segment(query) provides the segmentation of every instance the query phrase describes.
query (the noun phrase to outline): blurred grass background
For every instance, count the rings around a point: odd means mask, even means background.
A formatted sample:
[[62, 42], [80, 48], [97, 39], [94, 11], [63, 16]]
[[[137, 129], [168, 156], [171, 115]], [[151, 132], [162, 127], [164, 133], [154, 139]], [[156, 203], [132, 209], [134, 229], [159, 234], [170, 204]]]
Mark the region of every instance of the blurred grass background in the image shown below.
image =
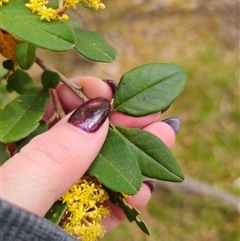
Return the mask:
[[[96, 63], [88, 61], [72, 51], [66, 53], [56, 54], [43, 51], [39, 52], [40, 57], [69, 77], [89, 75], [120, 80], [122, 74], [136, 66], [152, 62], [165, 62], [178, 64], [184, 68], [188, 74], [188, 81], [184, 92], [163, 116], [163, 118], [174, 116], [179, 118], [182, 124], [173, 150], [185, 175], [193, 177], [239, 196], [240, 176], [239, 147], [239, 4], [237, 0], [224, 0], [220, 1], [208, 0], [133, 0], [129, 1], [111, 0], [105, 0], [106, 10], [95, 12], [83, 9], [79, 9], [81, 13], [77, 16], [87, 30], [99, 31], [118, 52], [117, 60], [110, 64]], [[136, 224], [126, 221], [102, 240], [107, 241], [177, 241], [181, 240], [190, 241], [240, 241], [239, 212], [213, 199], [160, 188], [155, 191], [148, 206], [141, 212], [141, 216], [147, 223], [151, 232], [151, 236], [147, 236], [140, 231]], [[38, 76], [40, 71], [37, 66], [33, 73]]]
[[[181, 120], [182, 125], [173, 150], [185, 175], [193, 177], [239, 196], [240, 177], [239, 158], [239, 9], [238, 1], [230, 0], [215, 1], [211, 0], [143, 0], [122, 1], [116, 0], [114, 1], [105, 1], [107, 8], [103, 11], [95, 12], [81, 9], [81, 15], [78, 16], [87, 30], [99, 31], [118, 52], [117, 60], [111, 64], [95, 63], [85, 60], [74, 52], [61, 54], [61, 58], [52, 56], [49, 57], [49, 63], [70, 77], [82, 75], [93, 75], [102, 78], [120, 79], [123, 73], [137, 66], [151, 62], [165, 62], [178, 64], [184, 68], [188, 74], [189, 78], [184, 92], [163, 116], [163, 118], [175, 116]], [[159, 241], [177, 241], [181, 240], [190, 241], [240, 241], [239, 228], [239, 212], [213, 199], [164, 189], [158, 189], [146, 209], [142, 210], [142, 217], [148, 225], [152, 236], [147, 236], [140, 231], [137, 226], [126, 221], [117, 229], [105, 237], [103, 241]]]

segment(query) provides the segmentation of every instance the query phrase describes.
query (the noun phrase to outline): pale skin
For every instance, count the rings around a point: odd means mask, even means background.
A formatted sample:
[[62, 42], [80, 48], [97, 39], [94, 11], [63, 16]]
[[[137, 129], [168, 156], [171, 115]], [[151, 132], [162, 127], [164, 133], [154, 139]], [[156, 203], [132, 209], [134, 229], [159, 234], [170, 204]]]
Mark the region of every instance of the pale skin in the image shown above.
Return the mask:
[[[67, 122], [71, 112], [82, 104], [81, 100], [65, 85], [60, 85], [57, 89], [58, 94], [64, 109], [69, 114], [56, 124], [48, 131], [36, 137], [17, 154], [8, 160], [0, 169], [1, 197], [10, 202], [31, 212], [39, 215], [43, 217], [55, 201], [59, 199], [71, 186], [75, 182], [82, 177], [99, 152], [103, 144], [106, 137], [109, 125], [109, 119], [106, 120], [99, 130], [94, 133], [89, 134], [75, 127]], [[175, 135], [171, 127], [167, 124], [159, 121], [161, 114], [157, 113], [142, 117], [131, 117], [113, 111], [109, 116], [110, 120], [115, 124], [141, 128], [152, 133], [164, 141], [167, 146], [171, 148], [175, 140]], [[110, 101], [112, 98], [112, 92], [110, 87], [100, 79], [94, 77], [86, 76], [73, 79], [75, 83], [83, 87], [84, 94], [90, 99], [97, 97], [104, 97]], [[109, 202], [108, 204], [111, 209], [111, 215], [104, 220], [104, 224], [107, 228], [107, 232], [111, 231], [125, 219], [125, 215], [120, 208]], [[151, 191], [147, 185], [143, 184], [139, 193], [127, 200], [128, 203], [139, 209], [145, 206], [148, 202], [151, 196]], [[48, 105], [45, 117], [47, 119], [53, 114], [53, 102]]]

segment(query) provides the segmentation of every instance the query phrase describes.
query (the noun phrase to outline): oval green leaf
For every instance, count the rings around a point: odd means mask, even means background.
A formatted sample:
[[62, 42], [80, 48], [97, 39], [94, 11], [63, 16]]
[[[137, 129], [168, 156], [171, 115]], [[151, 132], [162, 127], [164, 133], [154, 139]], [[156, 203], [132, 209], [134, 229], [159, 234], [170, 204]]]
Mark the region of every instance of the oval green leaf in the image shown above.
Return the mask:
[[41, 78], [42, 85], [46, 88], [56, 88], [58, 85], [61, 79], [59, 74], [56, 72], [48, 70], [45, 70], [42, 75]]
[[182, 68], [172, 64], [160, 63], [153, 63], [138, 67], [124, 74], [121, 79], [115, 94], [114, 99], [114, 109], [118, 111], [129, 115], [136, 116], [141, 116], [160, 111], [165, 109], [170, 106], [179, 95], [182, 91], [186, 82], [187, 77], [185, 72]]
[[142, 177], [141, 172], [135, 157], [123, 138], [116, 130], [109, 129], [108, 135], [106, 140], [100, 152], [89, 169], [87, 173], [99, 179], [104, 186], [113, 191], [120, 192], [130, 195], [136, 194], [139, 191], [142, 184]]
[[40, 17], [36, 14], [33, 14], [25, 5], [27, 1], [21, 0], [10, 1], [1, 7], [0, 16], [0, 24], [1, 28], [10, 33], [20, 39], [42, 48], [47, 49], [54, 51], [65, 51], [69, 50], [74, 47], [75, 41], [75, 37], [74, 32], [70, 26], [66, 23], [59, 21], [45, 22], [47, 21], [40, 21]]
[[27, 42], [20, 42], [17, 46], [15, 50], [15, 54], [17, 62], [22, 69], [26, 70], [30, 68], [33, 64], [35, 60], [36, 56], [36, 46]]
[[14, 70], [15, 64], [12, 60], [8, 59], [8, 60], [3, 61], [2, 66], [7, 70]]
[[76, 42], [75, 49], [81, 54], [88, 59], [93, 60], [91, 61], [106, 62], [111, 62], [115, 60], [116, 56], [116, 50], [110, 46], [102, 35], [96, 32], [85, 31], [81, 30], [76, 30], [75, 32], [76, 38]]
[[4, 109], [0, 111], [0, 117], [1, 115], [0, 122], [1, 129], [0, 136], [0, 141], [4, 143], [8, 143], [15, 142], [26, 137], [31, 133], [39, 126], [39, 122], [42, 118], [42, 117], [45, 112], [46, 105], [49, 100], [49, 92], [47, 89], [43, 89], [38, 87], [34, 87], [26, 91], [23, 95], [16, 97], [13, 101], [6, 105]]
[[30, 75], [26, 72], [20, 69], [18, 69], [15, 71], [9, 76], [8, 81], [8, 86], [7, 86], [9, 90], [15, 90], [17, 93], [22, 94], [27, 90], [33, 87], [33, 81]]
[[149, 177], [167, 181], [176, 182], [180, 182], [184, 180], [184, 177], [180, 168], [174, 156], [168, 147], [158, 138], [152, 134], [148, 132], [141, 129], [135, 128], [128, 128], [120, 126], [116, 126], [116, 129], [127, 139], [128, 145], [131, 149], [135, 156], [138, 162], [143, 175]]

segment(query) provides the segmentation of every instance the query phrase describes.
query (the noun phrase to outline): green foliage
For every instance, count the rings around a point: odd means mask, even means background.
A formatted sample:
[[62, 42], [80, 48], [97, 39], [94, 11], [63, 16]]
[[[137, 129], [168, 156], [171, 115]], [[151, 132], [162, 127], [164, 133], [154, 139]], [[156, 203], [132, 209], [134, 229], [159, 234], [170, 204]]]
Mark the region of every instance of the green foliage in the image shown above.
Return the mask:
[[135, 128], [128, 128], [120, 126], [116, 126], [117, 131], [123, 135], [126, 140], [128, 146], [134, 154], [137, 160], [142, 173], [145, 176], [162, 180], [175, 182], [179, 182], [183, 181], [184, 177], [178, 164], [174, 156], [166, 145], [158, 138], [152, 134], [141, 129]]
[[[24, 0], [14, 0], [1, 7], [0, 20], [1, 28], [18, 38], [19, 42], [15, 50], [15, 55], [18, 65], [10, 65], [14, 62], [5, 62], [5, 68], [9, 70], [9, 76], [7, 76], [7, 90], [16, 91], [19, 95], [1, 110], [0, 126], [1, 126], [0, 140], [2, 156], [1, 164], [9, 158], [7, 144], [15, 142], [18, 151], [37, 135], [47, 131], [47, 123], [43, 121], [43, 116], [50, 97], [49, 89], [56, 88], [61, 80], [74, 90], [74, 85], [60, 73], [47, 66], [36, 57], [36, 48], [42, 48], [52, 51], [64, 52], [73, 49], [89, 60], [101, 62], [113, 62], [116, 57], [116, 50], [109, 45], [102, 35], [96, 32], [78, 30], [74, 30], [70, 24], [62, 21], [54, 21], [50, 23], [44, 21], [40, 21], [38, 16], [27, 9]], [[96, 177], [108, 190], [112, 201], [121, 207], [130, 221], [135, 220], [138, 225], [145, 233], [150, 234], [144, 222], [138, 219], [139, 212], [134, 208], [130, 207], [124, 200], [124, 194], [135, 195], [142, 186], [142, 175], [162, 180], [179, 182], [184, 179], [182, 172], [174, 156], [165, 144], [156, 137], [149, 133], [137, 128], [127, 128], [120, 126], [114, 126], [112, 123], [105, 142], [100, 152], [86, 173]], [[115, 93], [113, 105], [115, 110], [133, 116], [142, 116], [161, 111], [169, 107], [181, 93], [186, 82], [186, 72], [177, 65], [162, 63], [153, 63], [140, 66], [124, 74]], [[67, 207], [58, 201], [53, 206], [46, 216], [51, 221], [58, 224]], [[25, 70], [31, 68], [35, 61], [43, 70], [41, 78], [42, 87], [34, 87], [33, 80]], [[2, 69], [1, 77], [5, 76], [8, 72]]]
[[[5, 72], [7, 70], [13, 70], [14, 69], [14, 65], [15, 65], [13, 61], [9, 59], [4, 61], [3, 61], [1, 69], [2, 67], [5, 68]], [[0, 74], [1, 78], [5, 75], [1, 74], [1, 76]]]
[[140, 212], [136, 209], [128, 204], [126, 202], [122, 193], [119, 193], [113, 192], [110, 190], [108, 190], [108, 191], [110, 198], [111, 201], [120, 207], [121, 207], [124, 212], [126, 216], [130, 222], [135, 221], [141, 230], [145, 233], [149, 235], [150, 235], [150, 233], [144, 221], [140, 220], [138, 216], [139, 216]]
[[49, 100], [49, 93], [47, 89], [43, 89], [38, 87], [34, 87], [26, 91], [22, 96], [16, 97], [13, 101], [6, 105], [4, 109], [0, 111], [0, 117], [1, 115], [0, 124], [1, 128], [0, 137], [0, 141], [7, 144], [8, 143], [15, 142], [19, 140], [28, 136], [32, 132], [39, 126], [39, 122], [42, 118], [42, 117], [45, 112], [46, 105]]
[[20, 94], [23, 94], [24, 92], [32, 87], [33, 87], [33, 81], [30, 75], [26, 72], [20, 69], [18, 69], [12, 73], [8, 78], [8, 83], [7, 87], [10, 92], [13, 91], [15, 91]]
[[0, 159], [0, 165], [1, 165], [10, 158], [10, 154], [7, 148], [7, 145], [1, 142], [0, 143], [0, 154], [1, 152]]
[[136, 116], [141, 116], [160, 111], [165, 109], [170, 106], [173, 101], [177, 98], [183, 89], [186, 82], [186, 75], [185, 71], [181, 68], [175, 65], [171, 64], [157, 63], [153, 63], [138, 67], [124, 74], [121, 79], [118, 87], [114, 97], [114, 106], [115, 110], [122, 112], [129, 115]]
[[74, 47], [75, 39], [75, 35], [73, 29], [66, 23], [59, 21], [55, 21], [50, 24], [46, 22], [39, 20], [39, 16], [35, 14], [32, 14], [30, 10], [26, 8], [24, 0], [15, 0], [13, 1], [9, 1], [9, 3], [1, 7], [0, 16], [0, 24], [1, 28], [12, 34], [18, 38], [41, 48], [48, 49], [54, 51], [65, 51], [69, 50]]
[[58, 85], [60, 81], [60, 77], [58, 73], [54, 72], [55, 71], [44, 70], [44, 71], [41, 77], [42, 85], [46, 88], [56, 88]]
[[31, 133], [26, 137], [20, 140], [15, 143], [16, 145], [17, 152], [19, 152], [21, 148], [27, 144], [31, 139], [40, 134], [43, 133], [48, 130], [48, 126], [46, 122], [42, 120], [39, 122], [39, 126]]
[[99, 154], [89, 169], [87, 174], [95, 176], [109, 189], [118, 192], [122, 192], [131, 195], [136, 194], [139, 190], [141, 186], [142, 182], [142, 177], [141, 172], [136, 159], [126, 142], [119, 133], [114, 130], [109, 129], [108, 135], [106, 140]]
[[36, 46], [33, 45], [27, 42], [20, 42], [17, 46], [15, 50], [15, 54], [17, 62], [22, 69], [26, 70], [30, 68], [33, 64], [35, 60], [36, 56]]
[[58, 202], [55, 202], [53, 206], [51, 208], [47, 213], [45, 216], [45, 218], [49, 220], [53, 223], [55, 224], [59, 224], [60, 220], [61, 222], [62, 215], [63, 217], [65, 210], [66, 212], [67, 207], [66, 203], [62, 203], [61, 201], [56, 201]]
[[79, 31], [75, 31], [76, 39], [75, 49], [81, 54], [88, 59], [93, 60], [91, 61], [106, 62], [113, 62], [116, 57], [116, 50], [109, 45], [103, 37], [102, 35], [96, 32], [83, 31], [77, 30]]

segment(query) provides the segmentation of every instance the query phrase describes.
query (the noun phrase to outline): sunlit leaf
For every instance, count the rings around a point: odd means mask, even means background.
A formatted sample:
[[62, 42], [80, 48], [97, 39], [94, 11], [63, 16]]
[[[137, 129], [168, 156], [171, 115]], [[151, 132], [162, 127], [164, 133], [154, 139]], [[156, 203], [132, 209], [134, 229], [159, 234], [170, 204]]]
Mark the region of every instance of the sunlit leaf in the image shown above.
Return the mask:
[[75, 32], [76, 36], [76, 44], [75, 49], [81, 54], [85, 57], [89, 59], [94, 61], [105, 62], [111, 62], [115, 60], [116, 56], [116, 50], [109, 45], [102, 35], [96, 32], [92, 32], [80, 30], [76, 30]]
[[42, 118], [42, 117], [45, 112], [46, 105], [49, 100], [49, 93], [47, 89], [37, 88], [39, 87], [34, 87], [34, 88], [27, 90], [23, 95], [16, 97], [13, 101], [6, 105], [4, 109], [0, 111], [0, 124], [1, 128], [0, 137], [0, 141], [4, 143], [8, 143], [15, 142], [26, 137], [31, 133], [39, 126], [39, 122]]
[[61, 78], [60, 78], [59, 74], [53, 71], [45, 70], [42, 75], [41, 77], [42, 85], [46, 88], [55, 88], [57, 87], [59, 83]]
[[138, 162], [143, 175], [148, 177], [155, 178], [161, 180], [176, 182], [180, 182], [183, 181], [184, 177], [180, 168], [174, 156], [171, 152], [169, 148], [157, 137], [150, 133], [141, 129], [135, 128], [129, 128], [120, 126], [116, 126], [116, 128], [128, 141], [128, 145], [133, 152]]
[[136, 194], [139, 190], [141, 186], [142, 182], [142, 175], [135, 157], [132, 152], [129, 148], [125, 141], [119, 133], [114, 130], [109, 129], [108, 135], [106, 140], [100, 152], [88, 170], [88, 174], [97, 177], [101, 182], [105, 186], [111, 190], [116, 191], [122, 192], [131, 195]]
[[33, 64], [35, 60], [36, 56], [36, 46], [27, 42], [20, 42], [17, 46], [15, 50], [15, 55], [17, 62], [22, 69], [26, 70], [30, 68]]
[[7, 86], [9, 90], [15, 90], [17, 93], [22, 94], [27, 90], [33, 87], [33, 81], [30, 75], [26, 72], [20, 69], [18, 69], [15, 71], [9, 76], [8, 81], [8, 86]]
[[53, 223], [57, 225], [61, 220], [61, 219], [67, 208], [67, 207], [66, 203], [62, 203], [61, 201], [56, 201], [58, 202], [55, 202], [45, 216], [45, 218], [49, 220]]
[[121, 79], [114, 97], [114, 109], [120, 112], [128, 114], [134, 116], [141, 116], [160, 111], [165, 109], [170, 106], [173, 101], [177, 98], [183, 89], [186, 82], [186, 75], [185, 71], [181, 68], [177, 66], [172, 64], [158, 63], [153, 63], [138, 67], [124, 74]]
[[25, 5], [27, 1], [21, 0], [13, 0], [5, 4], [1, 7], [0, 16], [0, 24], [1, 28], [15, 36], [21, 40], [23, 40], [36, 46], [54, 51], [65, 51], [69, 50], [74, 47], [75, 41], [75, 35], [71, 27], [67, 23], [60, 21], [54, 21], [50, 22], [44, 21], [40, 21], [39, 15], [32, 13]]

